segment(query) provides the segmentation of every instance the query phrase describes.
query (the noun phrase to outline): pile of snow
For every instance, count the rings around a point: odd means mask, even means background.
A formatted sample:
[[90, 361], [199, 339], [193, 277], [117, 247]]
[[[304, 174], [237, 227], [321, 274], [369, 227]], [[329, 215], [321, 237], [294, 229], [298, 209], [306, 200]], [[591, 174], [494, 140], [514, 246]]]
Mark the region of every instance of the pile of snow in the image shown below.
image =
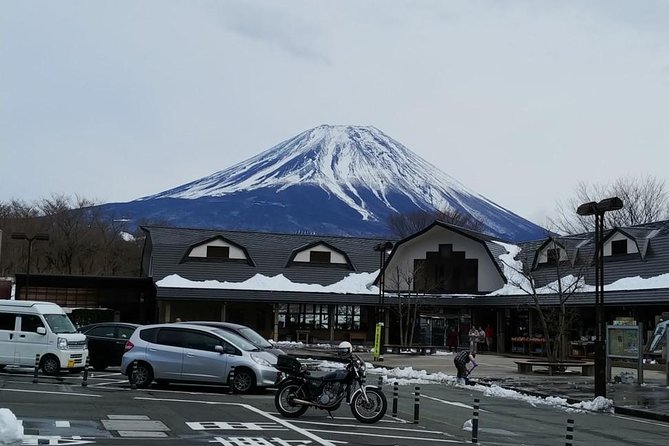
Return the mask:
[[23, 439], [24, 432], [22, 424], [18, 421], [15, 415], [8, 409], [4, 408], [0, 408], [0, 444], [12, 444], [21, 442]]
[[[377, 382], [372, 376], [380, 376], [384, 384], [392, 384], [396, 383], [401, 386], [407, 385], [430, 384], [444, 384], [462, 388], [472, 389], [480, 392], [485, 396], [511, 399], [521, 401], [534, 406], [551, 406], [564, 409], [568, 412], [613, 412], [613, 401], [599, 396], [593, 400], [570, 404], [565, 398], [552, 396], [543, 397], [528, 395], [515, 390], [503, 388], [494, 384], [489, 386], [478, 384], [472, 386], [458, 383], [457, 377], [441, 372], [429, 373], [424, 370], [415, 370], [411, 367], [398, 367], [390, 369], [382, 367], [375, 367], [370, 363], [366, 363], [369, 382]], [[334, 370], [343, 368], [342, 363], [327, 361], [312, 360], [316, 363], [319, 370]]]

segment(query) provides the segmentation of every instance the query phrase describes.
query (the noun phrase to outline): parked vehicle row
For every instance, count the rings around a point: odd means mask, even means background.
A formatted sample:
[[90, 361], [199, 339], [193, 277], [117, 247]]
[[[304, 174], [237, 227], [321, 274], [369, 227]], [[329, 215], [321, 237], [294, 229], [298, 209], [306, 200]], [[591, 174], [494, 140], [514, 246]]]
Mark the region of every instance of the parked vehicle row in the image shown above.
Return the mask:
[[247, 393], [257, 388], [274, 386], [281, 373], [275, 368], [278, 355], [283, 354], [255, 331], [243, 325], [219, 322], [200, 321], [192, 323], [174, 323], [142, 325], [120, 322], [102, 322], [81, 327], [78, 332], [63, 309], [55, 303], [11, 300], [0, 302], [0, 370], [7, 365], [35, 366], [36, 355], [39, 355], [39, 366], [45, 375], [54, 375], [66, 370], [75, 372], [83, 370], [88, 360], [94, 369], [103, 370], [110, 366], [121, 366], [121, 371], [138, 387], [147, 387], [154, 381], [164, 384], [171, 382], [185, 382], [230, 385], [236, 392]]

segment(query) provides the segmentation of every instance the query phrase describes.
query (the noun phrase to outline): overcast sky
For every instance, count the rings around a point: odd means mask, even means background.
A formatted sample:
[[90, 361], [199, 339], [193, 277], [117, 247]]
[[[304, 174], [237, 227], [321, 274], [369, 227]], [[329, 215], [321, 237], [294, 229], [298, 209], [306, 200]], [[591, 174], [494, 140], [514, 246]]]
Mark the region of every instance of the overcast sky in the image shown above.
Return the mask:
[[313, 1], [95, 0], [0, 1], [0, 202], [16, 198], [30, 202], [56, 194], [77, 195], [103, 202], [124, 202], [165, 190], [231, 166], [319, 124], [373, 125], [478, 193], [541, 225], [554, 211], [556, 201], [572, 197], [578, 182], [605, 183], [626, 176], [653, 175], [666, 182], [669, 178], [669, 0], [618, 1], [440, 1]]

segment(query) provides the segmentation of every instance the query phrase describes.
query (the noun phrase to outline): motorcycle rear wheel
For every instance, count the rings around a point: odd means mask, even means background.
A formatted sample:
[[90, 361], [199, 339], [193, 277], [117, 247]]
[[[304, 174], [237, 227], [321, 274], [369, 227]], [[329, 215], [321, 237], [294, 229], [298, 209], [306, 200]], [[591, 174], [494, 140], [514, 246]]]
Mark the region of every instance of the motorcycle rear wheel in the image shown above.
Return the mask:
[[297, 398], [302, 399], [306, 399], [307, 397], [304, 391], [299, 384], [293, 383], [289, 383], [279, 388], [275, 396], [275, 407], [281, 415], [287, 418], [295, 418], [300, 416], [305, 413], [308, 407], [303, 405], [293, 403], [293, 399]]
[[[350, 403], [351, 410], [356, 419], [363, 423], [369, 424], [378, 422], [384, 416], [387, 410], [387, 400], [384, 394], [380, 389], [373, 388], [369, 388], [355, 394]], [[365, 401], [363, 393], [364, 391], [368, 401]]]

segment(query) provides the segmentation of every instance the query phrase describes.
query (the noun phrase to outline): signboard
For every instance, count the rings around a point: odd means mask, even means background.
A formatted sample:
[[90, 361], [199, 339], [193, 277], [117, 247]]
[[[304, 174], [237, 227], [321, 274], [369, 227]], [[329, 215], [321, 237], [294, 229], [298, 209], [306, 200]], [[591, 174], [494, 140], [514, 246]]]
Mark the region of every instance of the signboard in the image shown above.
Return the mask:
[[630, 326], [619, 325], [615, 326], [608, 326], [607, 341], [608, 350], [607, 352], [609, 357], [615, 358], [638, 359], [640, 354], [639, 349], [639, 336], [640, 332], [638, 326]]
[[381, 338], [382, 328], [384, 324], [380, 322], [376, 324], [375, 330], [375, 334], [373, 350], [373, 360], [379, 360], [381, 355]]

